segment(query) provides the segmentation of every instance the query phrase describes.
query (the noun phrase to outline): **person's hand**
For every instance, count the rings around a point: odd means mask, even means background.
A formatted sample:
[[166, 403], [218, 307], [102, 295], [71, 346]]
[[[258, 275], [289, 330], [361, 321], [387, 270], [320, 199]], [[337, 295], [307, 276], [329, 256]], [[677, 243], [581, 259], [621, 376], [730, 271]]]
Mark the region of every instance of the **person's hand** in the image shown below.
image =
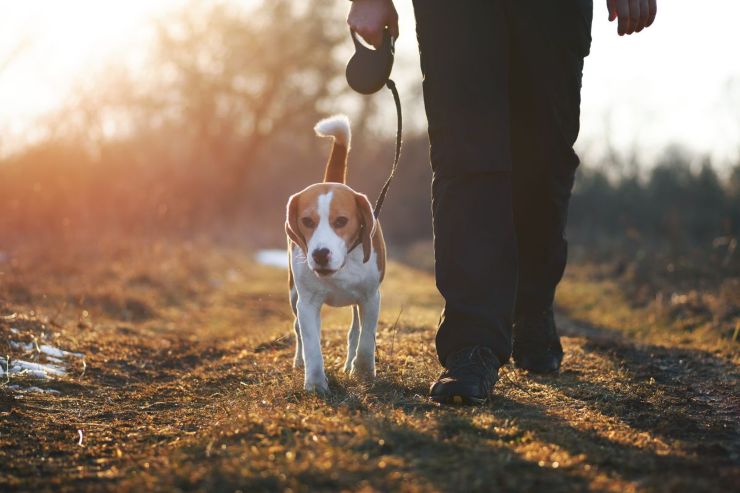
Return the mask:
[[353, 0], [347, 20], [348, 26], [370, 44], [377, 48], [382, 44], [384, 29], [388, 27], [393, 38], [398, 38], [398, 16], [392, 0]]
[[656, 0], [607, 0], [607, 7], [609, 11], [609, 22], [613, 21], [618, 18], [618, 33], [620, 36], [639, 32], [653, 24], [657, 11], [657, 7]]

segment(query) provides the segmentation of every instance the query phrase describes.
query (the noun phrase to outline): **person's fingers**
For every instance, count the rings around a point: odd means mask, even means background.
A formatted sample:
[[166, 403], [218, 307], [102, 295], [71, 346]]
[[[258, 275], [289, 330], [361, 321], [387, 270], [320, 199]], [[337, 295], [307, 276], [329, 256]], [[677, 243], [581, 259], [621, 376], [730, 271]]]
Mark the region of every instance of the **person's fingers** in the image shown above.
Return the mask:
[[640, 0], [629, 0], [629, 10], [630, 8], [629, 17], [629, 26], [626, 34], [631, 34], [635, 32], [638, 26], [640, 19]]
[[629, 26], [629, 18], [630, 10], [628, 0], [616, 0], [617, 7], [618, 21], [618, 33], [620, 36], [626, 34]]
[[363, 35], [367, 42], [371, 44], [373, 47], [378, 48], [382, 45], [383, 41], [383, 31], [375, 28], [367, 30], [367, 36]]
[[634, 26], [635, 32], [639, 32], [643, 30], [646, 26], [649, 12], [648, 5], [648, 0], [639, 0], [639, 19], [636, 26]]
[[389, 28], [390, 30], [391, 36], [395, 39], [397, 39], [399, 35], [399, 29], [398, 22], [397, 20], [391, 24]]
[[354, 25], [350, 24], [350, 28], [357, 34], [366, 42], [374, 47], [378, 48], [382, 44], [383, 32], [377, 28], [364, 24], [359, 23]]
[[610, 22], [614, 21], [617, 17], [616, 0], [606, 0], [607, 7], [608, 11], [608, 19]]
[[385, 21], [380, 17], [375, 18], [362, 15], [353, 15], [353, 11], [351, 11], [347, 19], [347, 23], [352, 31], [358, 35], [368, 44], [378, 49], [382, 45], [386, 26], [390, 33], [394, 38], [398, 37], [399, 32], [397, 12], [393, 11], [385, 14]]
[[391, 19], [388, 27], [389, 27], [390, 32], [391, 36], [395, 39], [397, 39], [399, 35], [399, 28], [398, 17], [397, 13], [394, 12]]
[[639, 12], [638, 17], [636, 24], [633, 27], [635, 34], [643, 30], [645, 26], [647, 19], [647, 0], [637, 0]]
[[648, 20], [646, 26], [647, 27], [648, 27], [653, 24], [655, 20], [657, 12], [657, 1], [655, 0], [649, 0], [649, 11]]

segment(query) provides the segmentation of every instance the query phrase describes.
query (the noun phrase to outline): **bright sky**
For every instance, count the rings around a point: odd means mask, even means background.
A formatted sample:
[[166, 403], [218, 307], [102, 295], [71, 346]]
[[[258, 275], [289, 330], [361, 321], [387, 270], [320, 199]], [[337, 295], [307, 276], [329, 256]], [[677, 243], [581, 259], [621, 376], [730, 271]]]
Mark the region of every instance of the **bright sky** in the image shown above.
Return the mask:
[[[740, 44], [740, 29], [735, 25], [740, 17], [740, 3], [736, 0], [714, 0], [703, 2], [692, 0], [658, 0], [659, 12], [655, 26], [635, 36], [621, 38], [616, 35], [616, 25], [607, 22], [604, 1], [595, 1], [592, 55], [586, 60], [582, 108], [582, 130], [578, 148], [587, 160], [596, 160], [603, 154], [607, 137], [620, 152], [628, 153], [635, 147], [649, 163], [669, 144], [678, 143], [698, 154], [710, 154], [720, 166], [740, 160], [740, 60], [736, 51]], [[149, 20], [154, 16], [185, 2], [175, 0], [0, 0], [0, 64], [13, 49], [25, 40], [25, 48], [0, 75], [0, 146], [12, 148], [12, 142], [29, 130], [34, 118], [60, 105], [79, 82], [103, 70], [111, 61], [135, 64], [146, 55]], [[423, 114], [419, 96], [411, 90], [420, 80], [411, 0], [396, 1], [401, 15], [402, 31], [398, 46], [396, 77], [400, 79], [409, 121], [423, 125]]]
[[[740, 3], [736, 0], [658, 0], [658, 15], [654, 26], [636, 35], [620, 37], [616, 34], [616, 23], [607, 22], [606, 0], [595, 0], [591, 55], [586, 59], [582, 95], [582, 117], [581, 132], [577, 147], [585, 162], [597, 160], [604, 154], [607, 138], [620, 153], [628, 154], [635, 148], [649, 165], [655, 160], [666, 146], [677, 143], [699, 155], [710, 154], [720, 168], [740, 162], [740, 32], [737, 25], [740, 14]], [[402, 24], [398, 50], [405, 61], [417, 63], [413, 13], [410, 1], [398, 2]]]
[[69, 97], [74, 88], [87, 78], [93, 77], [112, 62], [134, 63], [146, 53], [146, 34], [151, 15], [175, 4], [175, 0], [129, 0], [125, 1], [99, 0], [0, 0], [0, 67], [17, 47], [21, 47], [18, 54], [0, 74], [0, 146], [13, 149], [17, 140], [29, 134], [34, 135], [33, 119], [59, 106]]

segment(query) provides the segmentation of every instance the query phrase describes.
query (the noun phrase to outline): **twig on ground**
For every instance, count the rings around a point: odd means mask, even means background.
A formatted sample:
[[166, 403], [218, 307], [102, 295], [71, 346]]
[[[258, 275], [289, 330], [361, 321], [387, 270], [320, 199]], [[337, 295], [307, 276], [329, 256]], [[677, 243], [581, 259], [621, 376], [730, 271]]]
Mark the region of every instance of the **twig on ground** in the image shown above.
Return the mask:
[[258, 353], [270, 350], [282, 349], [286, 347], [290, 344], [291, 336], [289, 335], [285, 335], [269, 341], [259, 344], [254, 348], [253, 352]]
[[139, 407], [140, 410], [146, 410], [156, 406], [164, 405], [168, 405], [173, 404], [171, 405], [176, 405], [175, 403], [171, 403], [163, 401], [158, 401]]
[[525, 387], [524, 387], [514, 380], [510, 375], [511, 371], [506, 371], [502, 376], [506, 377], [507, 380], [514, 386], [520, 390], [524, 391], [526, 393], [531, 395], [532, 393], [530, 390]]
[[392, 338], [390, 354], [389, 360], [390, 359], [392, 360], [394, 353], [395, 336], [397, 331], [397, 325], [403, 312], [404, 308], [405, 305], [402, 305], [400, 309], [396, 319], [392, 327]]

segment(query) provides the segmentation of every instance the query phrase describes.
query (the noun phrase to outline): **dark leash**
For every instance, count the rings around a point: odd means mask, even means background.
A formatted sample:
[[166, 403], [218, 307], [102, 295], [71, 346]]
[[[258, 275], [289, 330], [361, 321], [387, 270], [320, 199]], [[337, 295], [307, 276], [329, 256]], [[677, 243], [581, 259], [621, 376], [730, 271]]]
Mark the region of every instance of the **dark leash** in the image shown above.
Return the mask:
[[[391, 183], [396, 173], [402, 146], [402, 112], [400, 98], [394, 81], [390, 79], [394, 58], [394, 40], [387, 28], [384, 33], [383, 43], [378, 49], [374, 50], [367, 47], [361, 43], [356, 33], [351, 30], [351, 36], [355, 46], [355, 53], [350, 59], [347, 65], [346, 72], [347, 82], [352, 89], [364, 95], [369, 95], [378, 91], [384, 86], [390, 90], [393, 96], [397, 115], [397, 125], [395, 155], [391, 171], [382, 188], [375, 204], [373, 213], [375, 218], [378, 218]], [[357, 247], [357, 243], [352, 247]]]
[[378, 218], [389, 188], [392, 180], [395, 176], [401, 152], [402, 142], [402, 113], [400, 99], [394, 80], [388, 79], [385, 85], [392, 93], [396, 107], [397, 117], [397, 125], [396, 138], [395, 155], [391, 171], [382, 188], [376, 201], [374, 209], [374, 218]]

